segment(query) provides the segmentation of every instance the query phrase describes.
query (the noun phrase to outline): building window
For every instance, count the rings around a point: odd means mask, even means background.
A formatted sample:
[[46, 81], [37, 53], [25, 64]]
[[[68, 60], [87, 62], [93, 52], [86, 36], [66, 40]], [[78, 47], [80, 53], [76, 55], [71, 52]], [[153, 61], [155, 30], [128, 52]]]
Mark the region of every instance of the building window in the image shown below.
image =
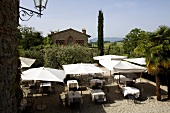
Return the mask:
[[76, 40], [76, 44], [78, 44], [84, 46], [84, 40]]
[[67, 45], [70, 46], [73, 44], [73, 37], [69, 36], [68, 38]]
[[62, 40], [56, 40], [56, 44], [59, 45], [64, 45], [64, 42], [66, 41]]

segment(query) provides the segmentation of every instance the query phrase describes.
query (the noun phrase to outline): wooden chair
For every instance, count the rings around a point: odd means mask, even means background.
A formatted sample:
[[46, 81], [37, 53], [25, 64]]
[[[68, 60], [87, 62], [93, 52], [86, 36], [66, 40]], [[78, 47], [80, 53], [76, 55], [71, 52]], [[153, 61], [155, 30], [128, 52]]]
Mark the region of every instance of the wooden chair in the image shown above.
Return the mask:
[[28, 99], [27, 100], [27, 104], [24, 111], [26, 111], [23, 113], [34, 113], [33, 104], [34, 106], [34, 99], [32, 98], [33, 99], [30, 98]]
[[135, 103], [135, 95], [131, 94], [129, 94], [125, 97], [128, 99], [128, 103], [131, 102]]

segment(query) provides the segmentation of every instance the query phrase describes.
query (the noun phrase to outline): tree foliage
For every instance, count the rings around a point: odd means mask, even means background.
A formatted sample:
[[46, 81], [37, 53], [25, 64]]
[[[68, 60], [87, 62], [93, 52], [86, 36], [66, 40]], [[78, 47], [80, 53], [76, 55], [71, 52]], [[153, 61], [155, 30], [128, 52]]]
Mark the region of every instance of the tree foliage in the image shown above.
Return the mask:
[[43, 44], [43, 37], [41, 32], [35, 31], [36, 30], [32, 27], [21, 26], [17, 28], [19, 29], [18, 35], [18, 39], [17, 40], [19, 47], [25, 49], [23, 50], [27, 50], [31, 48], [31, 47], [35, 47], [40, 45]]
[[123, 42], [114, 42], [110, 43], [108, 47], [105, 47], [105, 54], [119, 55], [124, 55]]
[[62, 65], [66, 64], [83, 63], [93, 63], [94, 61], [92, 57], [97, 55], [97, 50], [95, 49], [91, 49], [87, 47], [84, 47], [79, 45], [76, 45], [72, 46], [57, 46], [50, 48], [48, 48], [45, 52], [45, 56], [44, 58], [45, 62], [45, 66], [53, 68], [60, 68], [61, 70], [62, 66]]
[[[160, 77], [168, 73], [170, 68], [170, 33], [170, 28], [167, 26], [159, 26], [157, 30], [154, 32], [148, 33], [148, 37], [143, 40], [143, 43], [139, 43], [139, 44], [135, 50], [135, 52], [142, 52], [145, 56], [146, 62], [146, 66], [150, 74], [155, 75], [156, 79], [156, 90], [157, 100], [161, 100], [160, 88], [161, 80], [160, 82]], [[168, 77], [168, 97], [170, 100], [170, 77]], [[164, 77], [166, 77], [165, 75]]]
[[104, 41], [103, 36], [103, 25], [104, 19], [102, 10], [99, 11], [98, 20], [98, 47], [99, 53], [100, 55], [104, 55], [104, 44], [103, 41], [104, 43], [103, 39]]
[[39, 67], [44, 66], [44, 54], [45, 54], [43, 49], [36, 49], [30, 50], [32, 49], [28, 50], [20, 50], [20, 56], [28, 58], [36, 59], [35, 63], [31, 66], [33, 67]]
[[43, 40], [43, 45], [52, 45], [52, 39], [49, 37], [45, 37]]
[[170, 28], [167, 26], [159, 26], [157, 30], [155, 32], [151, 32], [147, 34], [149, 35], [143, 40], [138, 41], [140, 42], [138, 46], [136, 47], [135, 52], [137, 54], [143, 54], [145, 58], [146, 56], [146, 61], [148, 69], [148, 70], [151, 74], [156, 75], [160, 72], [162, 68], [170, 68], [170, 36]]
[[124, 43], [123, 47], [125, 54], [127, 54], [128, 57], [140, 57], [136, 55], [135, 56], [134, 50], [140, 42], [141, 40], [145, 39], [146, 33], [147, 32], [140, 30], [142, 29], [134, 28], [136, 29], [132, 29], [129, 34], [128, 33], [124, 39], [123, 38], [123, 43]]

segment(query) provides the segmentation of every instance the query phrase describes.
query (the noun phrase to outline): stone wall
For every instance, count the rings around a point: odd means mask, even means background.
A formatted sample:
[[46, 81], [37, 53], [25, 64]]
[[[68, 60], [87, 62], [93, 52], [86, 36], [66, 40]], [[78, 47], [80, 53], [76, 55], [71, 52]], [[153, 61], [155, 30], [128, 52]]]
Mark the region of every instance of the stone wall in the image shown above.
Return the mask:
[[15, 89], [15, 85], [18, 83], [15, 83], [15, 79], [17, 75], [18, 62], [17, 51], [17, 35], [18, 17], [18, 0], [0, 0], [0, 113], [16, 113], [17, 111], [17, 103]]

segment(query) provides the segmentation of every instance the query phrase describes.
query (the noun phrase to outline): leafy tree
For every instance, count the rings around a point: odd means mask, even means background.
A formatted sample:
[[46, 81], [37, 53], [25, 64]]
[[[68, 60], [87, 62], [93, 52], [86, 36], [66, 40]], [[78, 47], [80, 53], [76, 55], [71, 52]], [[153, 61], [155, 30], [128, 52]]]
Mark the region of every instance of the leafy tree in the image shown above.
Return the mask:
[[45, 54], [43, 49], [36, 49], [38, 50], [32, 49], [34, 50], [20, 50], [20, 56], [28, 58], [31, 58], [36, 59], [35, 63], [30, 67], [40, 67], [44, 66], [44, 54]]
[[[159, 27], [155, 32], [149, 33], [148, 32], [148, 37], [146, 37], [142, 44], [141, 42], [138, 47], [135, 50], [136, 53], [141, 53], [145, 55], [146, 61], [146, 66], [148, 70], [148, 71], [151, 75], [155, 75], [156, 83], [156, 90], [157, 100], [161, 100], [160, 86], [161, 82], [160, 81], [160, 77], [164, 75], [164, 72], [169, 72], [170, 64], [170, 29], [168, 26], [159, 26]], [[170, 78], [168, 75], [168, 97], [170, 100]]]
[[99, 11], [98, 20], [98, 47], [99, 53], [100, 55], [104, 55], [104, 46], [103, 41], [104, 43], [103, 38], [103, 23], [104, 17], [103, 19], [103, 14], [102, 10]]
[[123, 43], [121, 42], [112, 42], [109, 47], [108, 50], [108, 52], [106, 53], [111, 54], [120, 55], [124, 55]]
[[141, 30], [142, 29], [134, 28], [136, 29], [132, 29], [129, 34], [128, 33], [124, 39], [123, 40], [123, 44], [124, 42], [123, 48], [126, 55], [127, 53], [128, 57], [136, 57], [138, 56], [135, 56], [134, 51], [134, 50], [137, 46], [138, 45], [138, 41], [143, 39], [145, 36], [144, 34], [146, 34], [146, 32]]
[[43, 44], [46, 45], [52, 45], [53, 43], [52, 44], [52, 39], [49, 37], [45, 37], [43, 40]]
[[35, 29], [31, 27], [22, 26], [18, 28], [19, 30], [18, 37], [17, 42], [18, 40], [18, 45], [22, 48], [26, 50], [31, 48], [32, 47], [33, 47], [43, 44], [43, 38], [40, 32], [36, 31], [35, 30]]

